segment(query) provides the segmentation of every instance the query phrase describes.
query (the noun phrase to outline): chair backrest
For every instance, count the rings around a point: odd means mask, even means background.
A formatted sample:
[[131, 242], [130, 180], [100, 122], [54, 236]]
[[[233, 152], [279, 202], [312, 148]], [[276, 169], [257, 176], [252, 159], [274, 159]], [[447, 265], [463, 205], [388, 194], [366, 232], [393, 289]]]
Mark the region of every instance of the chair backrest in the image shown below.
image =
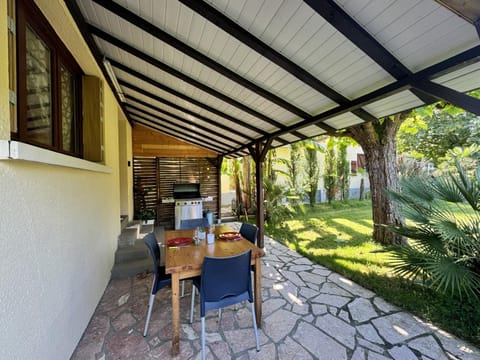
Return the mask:
[[159, 273], [160, 259], [160, 249], [155, 235], [153, 232], [149, 232], [143, 239], [143, 240], [149, 250], [150, 254], [152, 258], [154, 267], [155, 274], [158, 278], [159, 276], [158, 271]]
[[257, 226], [246, 223], [242, 223], [242, 224], [239, 231], [241, 235], [254, 244], [256, 244], [258, 233], [258, 227], [255, 227]]
[[205, 257], [201, 275], [200, 298], [201, 316], [203, 317], [206, 311], [219, 308], [237, 303], [246, 300], [252, 303], [253, 299], [250, 268], [251, 260], [251, 249], [238, 255], [229, 257]]
[[181, 220], [180, 227], [181, 230], [191, 229], [195, 229], [197, 227], [205, 227], [203, 228], [209, 227], [209, 223], [207, 218], [196, 218], [194, 219], [187, 219]]
[[160, 250], [155, 234], [152, 232], [147, 234], [144, 238], [144, 242], [148, 248], [152, 258], [155, 275], [154, 281], [152, 287], [151, 293], [154, 294], [160, 289], [170, 284], [171, 284], [171, 276], [166, 274], [165, 273], [165, 267], [160, 265], [160, 261], [161, 257]]

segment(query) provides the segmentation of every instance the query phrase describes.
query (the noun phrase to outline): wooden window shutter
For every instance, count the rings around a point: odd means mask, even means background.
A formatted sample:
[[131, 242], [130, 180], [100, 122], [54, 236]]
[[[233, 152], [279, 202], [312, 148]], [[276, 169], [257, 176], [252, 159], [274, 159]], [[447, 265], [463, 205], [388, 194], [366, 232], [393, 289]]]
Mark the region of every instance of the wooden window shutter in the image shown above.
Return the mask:
[[83, 136], [83, 143], [84, 159], [97, 162], [101, 162], [104, 160], [103, 151], [103, 122], [104, 116], [103, 93], [103, 85], [102, 80], [94, 76], [83, 76], [82, 81]]

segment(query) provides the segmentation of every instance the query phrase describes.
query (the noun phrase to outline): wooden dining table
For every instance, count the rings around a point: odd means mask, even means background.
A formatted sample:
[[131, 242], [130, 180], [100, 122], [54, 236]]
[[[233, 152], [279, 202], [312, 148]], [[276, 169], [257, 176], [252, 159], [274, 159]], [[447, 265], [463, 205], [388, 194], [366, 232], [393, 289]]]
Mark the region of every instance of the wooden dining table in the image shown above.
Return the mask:
[[203, 262], [205, 256], [214, 257], [225, 257], [237, 255], [250, 249], [252, 250], [251, 257], [251, 264], [254, 265], [254, 304], [257, 326], [261, 328], [262, 304], [261, 279], [261, 258], [265, 255], [264, 251], [243, 237], [241, 240], [221, 240], [223, 234], [234, 231], [226, 225], [215, 225], [215, 240], [212, 244], [208, 244], [206, 240], [201, 240], [198, 245], [193, 244], [186, 246], [168, 246], [168, 241], [175, 238], [193, 237], [194, 230], [169, 230], [165, 231], [165, 273], [171, 274], [172, 290], [172, 351], [173, 355], [177, 355], [180, 350], [180, 345], [179, 341], [180, 333], [180, 280], [186, 279], [200, 275], [201, 273]]

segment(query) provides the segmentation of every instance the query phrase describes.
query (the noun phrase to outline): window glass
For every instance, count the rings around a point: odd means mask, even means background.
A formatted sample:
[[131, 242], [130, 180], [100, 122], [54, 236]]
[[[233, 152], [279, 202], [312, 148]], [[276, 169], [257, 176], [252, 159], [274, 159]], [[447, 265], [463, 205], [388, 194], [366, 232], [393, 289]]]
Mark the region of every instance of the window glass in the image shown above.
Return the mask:
[[48, 145], [52, 145], [53, 141], [52, 111], [52, 94], [51, 79], [50, 50], [46, 45], [33, 30], [27, 27], [26, 32], [26, 65], [27, 75], [26, 84], [27, 126], [27, 137], [36, 142]]
[[62, 129], [62, 146], [64, 151], [71, 152], [75, 151], [74, 144], [75, 122], [74, 116], [75, 92], [74, 93], [75, 86], [74, 77], [70, 71], [63, 65], [61, 65], [61, 107]]

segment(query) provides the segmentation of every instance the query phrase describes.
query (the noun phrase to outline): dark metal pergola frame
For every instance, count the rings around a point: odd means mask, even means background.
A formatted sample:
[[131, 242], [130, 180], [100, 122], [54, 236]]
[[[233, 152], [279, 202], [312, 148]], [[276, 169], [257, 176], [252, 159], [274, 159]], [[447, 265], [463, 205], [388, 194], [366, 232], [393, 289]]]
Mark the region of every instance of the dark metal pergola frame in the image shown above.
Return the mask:
[[[138, 123], [219, 153], [219, 159], [251, 155], [256, 164], [257, 220], [261, 232], [259, 245], [263, 247], [263, 193], [262, 164], [268, 151], [274, 142], [279, 146], [307, 138], [301, 131], [305, 127], [315, 125], [324, 134], [334, 134], [337, 130], [324, 122], [328, 119], [351, 112], [367, 123], [377, 118], [361, 107], [408, 89], [424, 103], [429, 104], [439, 100], [444, 100], [480, 116], [480, 100], [442, 85], [435, 83], [431, 80], [445, 73], [477, 61], [480, 57], [480, 45], [463, 52], [415, 73], [408, 69], [340, 7], [332, 0], [304, 0], [315, 12], [324, 18], [327, 22], [351, 41], [377, 64], [394, 78], [394, 82], [354, 99], [348, 99], [284, 56], [205, 2], [196, 0], [178, 0], [184, 5], [222, 29], [275, 64], [337, 104], [334, 108], [312, 116], [296, 106], [250, 81], [174, 37], [121, 5], [109, 0], [92, 0], [97, 4], [218, 73], [299, 117], [299, 121], [287, 126], [179, 71], [107, 33], [84, 19], [75, 0], [66, 0], [67, 5], [112, 89], [113, 85], [101, 63], [106, 59], [117, 69], [171, 95], [188, 102], [223, 119], [226, 123], [218, 121], [176, 104], [120, 78], [119, 84], [130, 91], [125, 96], [129, 103], [123, 103], [116, 92], [117, 99], [131, 124]], [[96, 44], [94, 36], [168, 74], [256, 118], [264, 126], [273, 126], [273, 131], [268, 131], [199, 101], [140, 73], [113, 59], [105, 58]], [[141, 97], [150, 98], [216, 127], [217, 131], [143, 101]], [[253, 132], [257, 135], [250, 136], [227, 125], [229, 121]], [[470, 20], [480, 35], [480, 13], [476, 20]], [[168, 118], [179, 120], [185, 125], [178, 124]], [[450, 0], [441, 0], [444, 6]], [[197, 130], [210, 133], [205, 135]], [[226, 137], [224, 131], [232, 136]], [[287, 134], [291, 139], [285, 140]]]

